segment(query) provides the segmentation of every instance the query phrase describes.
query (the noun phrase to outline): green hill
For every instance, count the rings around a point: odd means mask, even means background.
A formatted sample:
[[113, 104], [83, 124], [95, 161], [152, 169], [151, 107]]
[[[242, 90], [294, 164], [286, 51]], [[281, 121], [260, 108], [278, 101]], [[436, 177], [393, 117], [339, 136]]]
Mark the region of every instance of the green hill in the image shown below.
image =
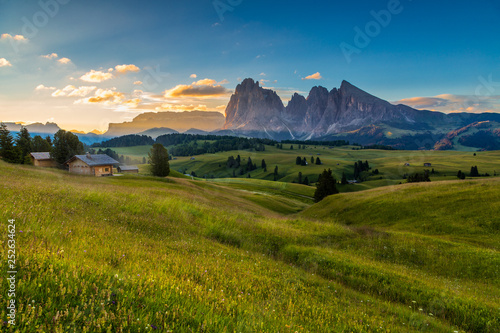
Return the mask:
[[[201, 181], [171, 177], [165, 179], [136, 175], [100, 178], [71, 175], [66, 172], [0, 163], [0, 219], [6, 224], [8, 219], [16, 219], [17, 282], [16, 295], [18, 308], [17, 327], [1, 329], [7, 332], [138, 332], [151, 330], [181, 332], [448, 332], [452, 331], [497, 332], [500, 328], [498, 207], [500, 188], [499, 179], [407, 185], [336, 195], [314, 206], [310, 201], [310, 188], [302, 185], [238, 179]], [[0, 293], [0, 302], [6, 303], [7, 283], [3, 278]], [[7, 258], [7, 239], [4, 235], [1, 256]], [[1, 269], [8, 271], [5, 259]], [[6, 318], [6, 306], [0, 312]]]

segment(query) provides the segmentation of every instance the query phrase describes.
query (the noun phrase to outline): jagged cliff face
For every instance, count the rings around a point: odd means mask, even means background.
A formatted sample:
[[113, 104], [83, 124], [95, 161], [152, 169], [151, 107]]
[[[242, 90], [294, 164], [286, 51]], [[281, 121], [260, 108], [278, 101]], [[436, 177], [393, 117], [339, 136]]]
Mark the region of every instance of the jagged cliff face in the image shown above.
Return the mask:
[[395, 105], [371, 95], [343, 80], [340, 90], [335, 88], [330, 91], [323, 87], [319, 86], [312, 88], [307, 98], [295, 93], [285, 108], [278, 95], [271, 90], [260, 87], [258, 83], [246, 78], [236, 89], [226, 109], [226, 121], [223, 129], [230, 129], [242, 132], [262, 132], [272, 137], [272, 133], [286, 133], [293, 138], [307, 139], [354, 130], [374, 124], [382, 123], [401, 124], [406, 126], [431, 122], [439, 124], [446, 122], [446, 115], [438, 112], [419, 111], [403, 105]]
[[274, 91], [260, 87], [258, 82], [254, 82], [253, 79], [245, 79], [242, 83], [237, 86], [226, 108], [226, 119], [223, 129], [239, 129], [247, 131], [268, 131], [277, 132], [285, 130], [285, 126], [281, 118], [284, 106], [280, 98]]

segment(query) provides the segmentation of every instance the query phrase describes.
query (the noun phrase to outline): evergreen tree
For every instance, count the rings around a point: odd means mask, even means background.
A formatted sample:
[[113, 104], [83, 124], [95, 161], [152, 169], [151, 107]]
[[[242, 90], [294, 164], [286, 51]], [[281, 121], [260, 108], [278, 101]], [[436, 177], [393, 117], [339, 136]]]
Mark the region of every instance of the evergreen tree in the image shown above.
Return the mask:
[[314, 194], [315, 203], [320, 201], [327, 196], [338, 193], [336, 186], [336, 181], [332, 174], [331, 168], [327, 172], [326, 168], [319, 177], [316, 190]]
[[314, 158], [312, 155], [310, 161], [311, 161], [311, 165], [314, 164]]
[[[51, 141], [46, 140], [48, 139], [44, 139], [40, 136], [38, 135], [33, 138], [33, 148], [32, 152], [50, 152], [52, 149]], [[46, 137], [49, 139], [50, 139], [50, 137]]]
[[17, 135], [16, 143], [16, 147], [18, 151], [18, 162], [21, 164], [25, 164], [25, 162], [31, 163], [31, 159], [30, 159], [29, 155], [33, 150], [33, 146], [32, 139], [28, 131], [25, 127], [22, 127], [20, 131]]
[[247, 166], [247, 170], [249, 171], [253, 170], [253, 164], [250, 156], [248, 159]]
[[472, 168], [471, 166], [470, 177], [479, 177], [480, 175], [478, 171], [478, 170], [477, 166], [473, 166]]
[[274, 180], [275, 182], [278, 178], [278, 166], [275, 166], [274, 173]]
[[264, 159], [263, 158], [261, 164], [261, 168], [262, 168], [264, 172], [267, 172], [267, 167], [266, 163]]
[[[155, 143], [152, 147], [148, 155], [150, 164], [151, 172], [154, 176], [163, 177], [168, 176], [170, 172], [169, 161], [169, 157], [167, 149], [161, 144]], [[196, 176], [193, 170], [192, 175]]]
[[233, 178], [236, 178], [235, 169], [233, 169], [233, 175], [232, 173]]
[[345, 185], [348, 184], [348, 181], [346, 176], [344, 172], [342, 173], [341, 184]]
[[316, 158], [316, 163], [314, 164], [318, 165], [321, 165], [322, 163], [319, 157]]
[[241, 164], [241, 159], [240, 155], [237, 155], [237, 157], [235, 161], [236, 162], [234, 166], [235, 168], [239, 168]]
[[296, 159], [296, 165], [301, 165], [302, 164], [302, 160], [300, 156], [297, 156]]
[[302, 184], [302, 172], [299, 172], [298, 175], [298, 183], [301, 184]]
[[462, 179], [462, 173], [460, 169], [457, 174], [457, 178], [460, 179]]
[[307, 165], [307, 161], [306, 157], [304, 157], [301, 162], [302, 167], [303, 166], [306, 166]]
[[146, 157], [143, 157], [142, 162], [142, 164], [146, 164]]
[[307, 175], [304, 179], [303, 183], [304, 185], [308, 185], [308, 187], [310, 183], [308, 178]]
[[0, 123], [0, 155], [4, 161], [14, 163], [18, 161], [18, 155], [13, 142], [13, 138], [10, 132], [4, 123]]
[[290, 147], [290, 150], [293, 150], [294, 149], [292, 144]]
[[54, 160], [60, 164], [62, 164], [68, 160], [75, 155], [80, 155], [84, 153], [84, 149], [83, 145], [78, 138], [79, 137], [68, 131], [63, 130], [59, 130], [54, 136], [54, 145], [51, 154]]

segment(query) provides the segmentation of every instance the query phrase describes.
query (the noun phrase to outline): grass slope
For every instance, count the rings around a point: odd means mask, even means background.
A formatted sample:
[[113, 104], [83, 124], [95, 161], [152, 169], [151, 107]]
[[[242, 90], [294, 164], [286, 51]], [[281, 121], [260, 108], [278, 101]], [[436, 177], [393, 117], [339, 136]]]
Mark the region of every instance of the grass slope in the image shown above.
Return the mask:
[[[303, 193], [303, 186], [288, 184], [279, 195], [281, 185], [250, 182], [193, 181], [179, 178], [160, 179], [146, 176], [130, 176], [99, 178], [70, 175], [62, 171], [10, 165], [0, 162], [0, 220], [16, 219], [18, 280], [17, 286], [18, 326], [1, 328], [7, 332], [139, 332], [152, 330], [182, 332], [403, 332], [448, 332], [452, 331], [495, 332], [499, 329], [499, 287], [498, 227], [488, 210], [477, 220], [490, 221], [482, 227], [468, 221], [462, 226], [453, 219], [461, 220], [463, 211], [454, 208], [451, 194], [438, 198], [447, 209], [435, 211], [434, 223], [454, 232], [449, 237], [409, 222], [384, 225], [383, 211], [363, 209], [365, 220], [353, 219], [350, 225], [332, 212], [343, 208], [332, 204], [338, 200], [350, 209], [363, 194], [347, 193], [328, 198], [322, 203], [311, 206], [298, 195]], [[372, 197], [366, 204], [379, 202], [384, 197], [406, 191], [413, 194], [413, 204], [427, 198], [431, 201], [449, 185], [436, 183], [430, 193], [426, 185], [404, 185], [387, 192], [367, 191]], [[485, 192], [476, 210], [494, 205], [499, 192], [498, 180], [455, 183], [456, 191]], [[0, 290], [0, 302], [6, 303], [7, 283], [4, 278]], [[292, 205], [301, 203], [305, 210], [295, 215]], [[1, 256], [5, 259], [7, 240], [2, 238]], [[474, 237], [465, 235], [471, 230], [476, 231]], [[6, 319], [5, 307], [0, 313]], [[385, 211], [391, 210], [387, 201]]]

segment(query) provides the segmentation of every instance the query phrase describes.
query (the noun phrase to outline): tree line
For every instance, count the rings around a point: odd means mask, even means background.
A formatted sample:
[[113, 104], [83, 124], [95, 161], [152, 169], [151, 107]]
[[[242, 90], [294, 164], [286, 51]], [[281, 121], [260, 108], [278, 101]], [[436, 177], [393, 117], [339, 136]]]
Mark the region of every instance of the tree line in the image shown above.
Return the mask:
[[28, 130], [24, 127], [17, 133], [15, 139], [4, 123], [0, 123], [0, 155], [4, 161], [11, 163], [26, 164], [31, 164], [31, 160], [30, 153], [37, 152], [49, 152], [51, 156], [57, 163], [61, 165], [75, 155], [84, 154], [84, 145], [79, 140], [77, 136], [68, 131], [60, 130], [55, 134], [53, 140], [48, 135], [45, 139], [38, 135], [32, 138]]

